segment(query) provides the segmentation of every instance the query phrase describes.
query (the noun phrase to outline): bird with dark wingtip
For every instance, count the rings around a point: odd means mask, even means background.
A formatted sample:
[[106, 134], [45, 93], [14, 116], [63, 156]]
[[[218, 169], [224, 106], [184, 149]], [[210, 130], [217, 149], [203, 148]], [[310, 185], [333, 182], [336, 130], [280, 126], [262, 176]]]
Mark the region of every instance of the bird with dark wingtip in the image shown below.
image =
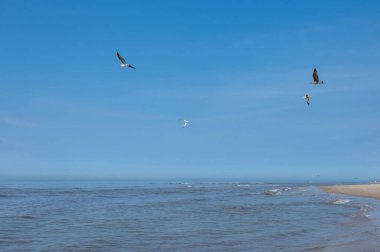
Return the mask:
[[304, 97], [306, 101], [307, 105], [310, 105], [311, 96], [308, 94], [307, 93]]
[[314, 68], [313, 75], [313, 82], [312, 80], [311, 84], [316, 84], [314, 85], [320, 84], [324, 84], [324, 81], [320, 81], [319, 78], [318, 73], [316, 68]]
[[122, 64], [119, 66], [123, 68], [128, 67], [133, 69], [137, 69], [135, 67], [130, 64], [128, 64], [125, 60], [119, 53], [120, 52], [117, 52], [117, 56], [119, 60], [120, 60]]

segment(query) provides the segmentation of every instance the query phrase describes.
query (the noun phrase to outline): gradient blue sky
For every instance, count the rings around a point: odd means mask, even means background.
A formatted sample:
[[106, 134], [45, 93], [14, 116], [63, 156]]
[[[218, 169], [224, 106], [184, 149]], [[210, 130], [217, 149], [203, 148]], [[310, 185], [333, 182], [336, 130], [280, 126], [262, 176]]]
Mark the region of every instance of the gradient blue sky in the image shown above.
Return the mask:
[[[0, 173], [2, 179], [51, 179], [218, 178], [266, 178], [270, 179], [317, 178], [344, 179], [349, 178], [378, 179], [380, 175], [380, 102], [379, 98], [380, 36], [380, 1], [219, 1], [32, 1], [4, 0], [0, 2]], [[138, 70], [120, 69], [115, 52], [120, 52]], [[324, 86], [310, 86], [314, 66], [318, 68]], [[307, 106], [302, 97], [306, 92], [312, 95], [311, 106]], [[191, 126], [183, 130], [180, 118], [189, 118]]]

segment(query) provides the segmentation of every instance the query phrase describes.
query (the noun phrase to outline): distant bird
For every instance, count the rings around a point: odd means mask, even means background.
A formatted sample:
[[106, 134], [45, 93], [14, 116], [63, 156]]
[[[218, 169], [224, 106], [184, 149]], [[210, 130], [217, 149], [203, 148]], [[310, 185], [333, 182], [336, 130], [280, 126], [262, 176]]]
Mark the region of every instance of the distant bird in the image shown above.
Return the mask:
[[314, 68], [313, 75], [313, 82], [310, 84], [316, 84], [314, 85], [320, 84], [324, 84], [324, 83], [323, 81], [319, 81], [319, 78], [318, 73], [316, 68]]
[[311, 96], [308, 94], [307, 93], [304, 97], [306, 101], [306, 102], [308, 106], [310, 104]]
[[128, 67], [133, 69], [137, 69], [135, 67], [130, 64], [128, 64], [125, 60], [119, 53], [118, 51], [117, 54], [118, 59], [123, 63], [119, 66], [123, 68]]
[[188, 120], [184, 119], [183, 120], [183, 128], [186, 128], [188, 126], [189, 122]]

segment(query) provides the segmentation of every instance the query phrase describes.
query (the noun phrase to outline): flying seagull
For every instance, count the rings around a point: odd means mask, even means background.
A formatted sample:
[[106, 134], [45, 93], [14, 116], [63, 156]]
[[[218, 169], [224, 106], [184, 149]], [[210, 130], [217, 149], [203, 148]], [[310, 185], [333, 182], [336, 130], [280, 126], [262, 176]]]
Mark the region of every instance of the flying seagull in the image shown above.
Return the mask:
[[130, 64], [128, 64], [125, 60], [119, 53], [118, 51], [117, 54], [118, 59], [123, 63], [119, 66], [123, 68], [126, 67], [128, 67], [133, 69], [137, 69], [135, 67]]
[[188, 120], [184, 119], [183, 120], [183, 128], [186, 128], [188, 126], [189, 122]]
[[319, 78], [318, 73], [316, 68], [314, 68], [313, 75], [313, 82], [312, 80], [311, 84], [316, 84], [314, 85], [320, 84], [324, 84], [324, 83], [323, 81], [319, 81]]
[[306, 102], [308, 106], [310, 104], [311, 96], [308, 94], [307, 93], [304, 97], [306, 101]]

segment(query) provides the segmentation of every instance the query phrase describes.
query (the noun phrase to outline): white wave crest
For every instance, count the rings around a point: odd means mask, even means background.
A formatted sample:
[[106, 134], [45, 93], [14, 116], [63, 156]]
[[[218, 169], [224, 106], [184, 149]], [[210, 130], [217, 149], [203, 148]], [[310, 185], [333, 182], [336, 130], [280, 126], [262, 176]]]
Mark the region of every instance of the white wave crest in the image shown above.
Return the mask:
[[268, 195], [277, 195], [281, 193], [280, 189], [276, 189], [278, 188], [274, 189], [271, 189], [264, 192], [263, 194]]
[[337, 205], [341, 205], [346, 204], [352, 201], [348, 199], [339, 199], [337, 200], [336, 200], [330, 203]]

